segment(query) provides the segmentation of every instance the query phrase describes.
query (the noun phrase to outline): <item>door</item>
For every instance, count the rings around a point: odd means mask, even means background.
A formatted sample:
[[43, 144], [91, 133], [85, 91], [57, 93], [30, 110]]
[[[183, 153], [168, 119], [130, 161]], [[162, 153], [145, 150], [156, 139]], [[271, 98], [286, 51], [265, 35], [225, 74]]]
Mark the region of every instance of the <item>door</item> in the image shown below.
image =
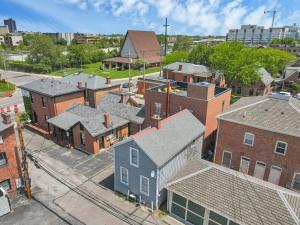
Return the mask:
[[259, 178], [259, 179], [263, 179], [264, 177], [266, 166], [266, 164], [262, 162], [257, 161], [255, 167], [254, 173], [253, 176]]
[[268, 181], [274, 184], [277, 184], [278, 186], [279, 183], [282, 170], [280, 167], [275, 166], [271, 166], [270, 172], [269, 176]]
[[10, 205], [9, 200], [5, 191], [3, 190], [5, 189], [0, 188], [0, 216], [4, 215], [10, 212], [11, 211], [10, 209]]
[[230, 168], [231, 166], [231, 161], [232, 153], [228, 151], [224, 151], [223, 154], [222, 166], [224, 166]]
[[250, 159], [245, 157], [241, 157], [241, 159], [239, 171], [243, 173], [248, 174], [250, 163]]

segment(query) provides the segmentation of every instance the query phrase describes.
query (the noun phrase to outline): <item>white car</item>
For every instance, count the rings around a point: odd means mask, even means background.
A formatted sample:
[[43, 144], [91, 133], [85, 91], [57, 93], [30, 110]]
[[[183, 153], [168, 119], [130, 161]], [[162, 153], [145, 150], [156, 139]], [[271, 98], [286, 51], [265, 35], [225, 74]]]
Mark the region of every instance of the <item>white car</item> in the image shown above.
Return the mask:
[[291, 96], [291, 93], [290, 92], [280, 91], [279, 94], [286, 96]]
[[300, 93], [299, 93], [297, 94], [296, 95], [296, 99], [300, 100]]

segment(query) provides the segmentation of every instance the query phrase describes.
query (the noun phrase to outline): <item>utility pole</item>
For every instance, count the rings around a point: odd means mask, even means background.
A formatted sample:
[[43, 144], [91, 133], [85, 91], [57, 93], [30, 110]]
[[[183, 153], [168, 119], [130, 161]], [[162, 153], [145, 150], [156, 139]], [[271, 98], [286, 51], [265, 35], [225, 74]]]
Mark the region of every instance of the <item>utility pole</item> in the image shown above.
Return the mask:
[[163, 25], [165, 28], [165, 48], [164, 51], [166, 57], [167, 54], [167, 32], [168, 28], [170, 25], [168, 23], [167, 18], [166, 16], [165, 24]]
[[273, 28], [276, 14], [278, 11], [276, 10], [273, 10], [269, 11], [264, 11], [264, 14], [270, 13], [274, 14], [272, 16], [272, 21], [271, 28]]
[[28, 168], [28, 164], [27, 162], [25, 148], [24, 141], [23, 137], [21, 124], [20, 117], [20, 112], [19, 114], [17, 107], [15, 110], [16, 116], [16, 120], [18, 133], [20, 148], [22, 156], [21, 165], [23, 174], [22, 181], [24, 178], [25, 184], [25, 190], [27, 198], [31, 200], [32, 196], [30, 184]]
[[130, 72], [131, 68], [131, 61], [132, 63], [131, 54], [129, 50], [128, 57], [128, 64], [129, 72], [129, 76], [128, 89], [129, 87], [128, 91], [131, 92], [131, 70]]
[[159, 51], [160, 59], [160, 75], [159, 75], [161, 78], [162, 74], [162, 51], [160, 47], [160, 53]]

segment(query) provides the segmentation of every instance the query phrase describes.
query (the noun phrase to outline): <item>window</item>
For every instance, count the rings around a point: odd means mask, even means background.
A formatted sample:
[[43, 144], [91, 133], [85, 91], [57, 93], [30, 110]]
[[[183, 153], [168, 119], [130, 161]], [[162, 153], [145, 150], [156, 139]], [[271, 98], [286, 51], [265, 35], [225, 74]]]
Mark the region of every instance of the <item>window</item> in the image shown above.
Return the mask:
[[295, 173], [294, 178], [292, 184], [292, 188], [296, 190], [300, 191], [300, 173]]
[[209, 214], [209, 223], [207, 224], [212, 225], [227, 225], [228, 219], [212, 211], [210, 211]]
[[126, 185], [128, 185], [128, 170], [126, 168], [122, 167], [120, 167], [120, 182]]
[[225, 101], [224, 99], [222, 102], [222, 113], [224, 111]]
[[6, 164], [7, 164], [6, 154], [2, 152], [0, 152], [0, 166], [2, 166]]
[[11, 185], [9, 180], [5, 180], [1, 182], [0, 183], [0, 187], [1, 187], [6, 191], [10, 190], [11, 189]]
[[257, 161], [255, 167], [253, 176], [259, 178], [259, 179], [263, 179], [264, 177], [266, 166], [267, 165], [263, 162]]
[[231, 161], [232, 153], [228, 151], [224, 151], [223, 153], [222, 166], [224, 166], [230, 168], [231, 164]]
[[246, 132], [244, 136], [244, 141], [242, 142], [246, 145], [253, 146], [254, 142], [255, 135], [251, 133]]
[[253, 96], [254, 94], [254, 90], [255, 89], [251, 88], [249, 90], [249, 96]]
[[237, 94], [241, 94], [241, 87], [238, 87], [237, 90]]
[[240, 166], [239, 171], [243, 173], [248, 174], [249, 167], [250, 163], [250, 159], [245, 157], [241, 157]]
[[0, 144], [3, 144], [4, 143], [3, 140], [2, 136], [0, 134]]
[[33, 119], [34, 121], [32, 122], [37, 123], [38, 121], [38, 117], [35, 111], [33, 113]]
[[155, 103], [155, 115], [159, 115], [160, 117], [161, 113], [161, 104], [159, 103]]
[[145, 195], [149, 196], [149, 179], [141, 175], [140, 178], [140, 192]]
[[280, 180], [282, 169], [280, 167], [272, 165], [270, 171], [268, 181], [274, 184], [277, 184], [278, 185]]
[[42, 97], [42, 107], [46, 107], [46, 101], [44, 97]]
[[33, 97], [31, 93], [30, 95], [30, 99], [31, 103], [34, 103]]
[[82, 124], [80, 124], [80, 143], [83, 145], [85, 145], [84, 128]]
[[137, 167], [140, 165], [138, 165], [139, 157], [138, 150], [133, 148], [130, 148], [130, 165]]
[[232, 86], [232, 93], [235, 93], [236, 89], [235, 90], [235, 86]]
[[279, 154], [284, 155], [286, 154], [287, 146], [288, 144], [286, 142], [278, 141], [276, 143], [275, 149], [275, 153]]

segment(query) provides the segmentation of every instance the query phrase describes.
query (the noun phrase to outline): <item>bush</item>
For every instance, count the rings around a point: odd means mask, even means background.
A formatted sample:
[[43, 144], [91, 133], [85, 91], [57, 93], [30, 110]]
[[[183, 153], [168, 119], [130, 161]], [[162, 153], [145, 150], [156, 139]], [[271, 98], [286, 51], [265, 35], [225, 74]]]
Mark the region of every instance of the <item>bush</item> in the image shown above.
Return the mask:
[[300, 89], [300, 84], [296, 83], [292, 83], [291, 85], [290, 83], [290, 88], [296, 91], [299, 91]]
[[8, 69], [16, 71], [29, 72], [41, 73], [44, 74], [52, 72], [52, 71], [51, 67], [44, 64], [31, 64], [23, 62], [10, 61], [6, 64], [8, 65]]

